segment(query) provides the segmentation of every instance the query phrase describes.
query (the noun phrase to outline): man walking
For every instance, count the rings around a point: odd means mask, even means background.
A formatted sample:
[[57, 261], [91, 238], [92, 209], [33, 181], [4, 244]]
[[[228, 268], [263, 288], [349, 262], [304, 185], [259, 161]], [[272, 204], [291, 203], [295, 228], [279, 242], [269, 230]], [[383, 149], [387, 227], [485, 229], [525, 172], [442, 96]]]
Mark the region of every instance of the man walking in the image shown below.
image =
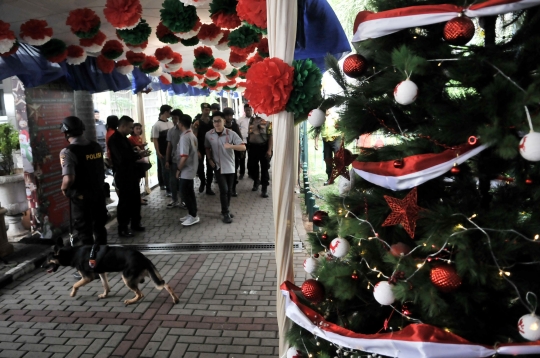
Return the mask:
[[167, 133], [169, 129], [173, 127], [173, 124], [167, 120], [171, 115], [172, 106], [166, 105], [161, 105], [158, 120], [152, 127], [151, 134], [151, 140], [153, 141], [158, 163], [157, 162], [158, 179], [161, 190], [167, 190], [167, 196], [171, 196], [170, 191], [168, 170], [165, 168], [166, 160], [165, 156], [167, 147]]
[[[250, 121], [248, 141], [249, 151], [248, 171], [254, 180], [252, 191], [257, 191], [259, 185], [262, 185], [261, 190], [261, 197], [266, 198], [268, 197], [267, 190], [269, 183], [269, 173], [270, 161], [272, 154], [273, 145], [271, 123], [258, 116], [254, 116]], [[260, 180], [259, 177], [259, 164], [260, 166]]]
[[[249, 123], [252, 116], [252, 109], [249, 104], [245, 104], [244, 107], [245, 116], [241, 117], [237, 120], [237, 123], [243, 138], [244, 142], [247, 143], [248, 136], [249, 132]], [[246, 166], [246, 156], [244, 155], [239, 161], [239, 180], [242, 180], [245, 174]], [[249, 150], [249, 146], [246, 146], [247, 150]]]
[[145, 231], [145, 227], [141, 226], [141, 205], [139, 183], [139, 176], [137, 176], [135, 164], [137, 160], [150, 155], [149, 150], [140, 150], [133, 148], [126, 136], [132, 132], [134, 120], [127, 116], [122, 116], [119, 121], [118, 129], [110, 138], [108, 144], [110, 149], [115, 176], [115, 181], [119, 199], [117, 210], [118, 231], [119, 237], [132, 237], [135, 235], [129, 230], [128, 226], [131, 222], [131, 230], [136, 231]]
[[[331, 115], [327, 110], [327, 116], [326, 120], [321, 129], [321, 135], [323, 143], [323, 158], [325, 162], [326, 167], [327, 181], [324, 182], [324, 186], [328, 185], [332, 172], [332, 166], [333, 158], [337, 152], [340, 148], [341, 144], [341, 135], [337, 128], [338, 127], [335, 115]], [[314, 147], [315, 150], [318, 150], [319, 138], [318, 134], [315, 138]]]
[[220, 192], [221, 210], [224, 223], [231, 223], [233, 217], [230, 213], [229, 208], [233, 185], [235, 168], [234, 157], [234, 151], [245, 151], [245, 145], [240, 137], [233, 131], [224, 127], [225, 120], [222, 112], [216, 111], [212, 119], [214, 129], [208, 132], [205, 137], [206, 154], [211, 166], [216, 172]]
[[197, 206], [194, 188], [194, 179], [196, 175], [199, 162], [198, 157], [198, 144], [197, 139], [190, 129], [191, 123], [191, 117], [187, 115], [182, 115], [179, 120], [177, 126], [181, 133], [177, 151], [178, 162], [176, 175], [175, 177], [180, 179], [180, 185], [181, 195], [185, 203], [189, 214], [179, 219], [183, 226], [190, 226], [201, 221], [197, 215]]
[[[233, 130], [243, 141], [243, 137], [238, 126], [238, 125], [233, 117], [234, 115], [234, 111], [231, 107], [226, 107], [223, 111], [224, 116], [225, 120], [225, 125], [224, 123], [225, 128]], [[231, 195], [234, 197], [238, 196], [236, 189], [238, 182], [238, 178], [237, 174], [240, 163], [240, 161], [244, 159], [246, 151], [234, 151], [235, 164], [235, 168], [233, 186]]]
[[178, 162], [177, 148], [181, 133], [181, 131], [177, 125], [183, 113], [180, 109], [176, 109], [171, 112], [173, 127], [168, 131], [167, 136], [166, 165], [166, 167], [169, 171], [169, 187], [171, 194], [171, 202], [167, 204], [167, 208], [181, 207], [181, 199], [179, 202], [178, 193], [178, 180], [176, 176], [176, 173]]
[[213, 129], [212, 122], [210, 116], [210, 105], [207, 103], [201, 103], [201, 110], [202, 112], [199, 118], [193, 125], [193, 131], [198, 141], [199, 149], [198, 147], [199, 154], [198, 175], [200, 182], [199, 192], [202, 193], [206, 189], [206, 195], [215, 195], [215, 193], [211, 187], [214, 175], [212, 167], [210, 166], [208, 156], [206, 159], [206, 175], [205, 177], [204, 162], [206, 153], [205, 144], [205, 136], [207, 132]]

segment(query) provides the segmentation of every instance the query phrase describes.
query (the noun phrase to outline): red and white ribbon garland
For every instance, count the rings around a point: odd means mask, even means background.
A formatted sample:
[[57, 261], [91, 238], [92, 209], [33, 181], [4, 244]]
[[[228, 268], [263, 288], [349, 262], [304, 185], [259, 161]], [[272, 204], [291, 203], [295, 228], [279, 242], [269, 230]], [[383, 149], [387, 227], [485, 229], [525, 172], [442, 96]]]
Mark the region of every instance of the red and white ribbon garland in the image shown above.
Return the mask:
[[354, 34], [352, 42], [357, 42], [380, 37], [408, 28], [446, 22], [462, 14], [471, 17], [478, 17], [489, 16], [507, 13], [524, 9], [540, 5], [540, 0], [490, 0], [479, 4], [475, 4], [465, 8], [450, 4], [414, 6], [390, 10], [377, 13], [373, 13], [369, 11], [362, 11], [357, 15], [354, 26]]
[[540, 353], [540, 341], [511, 344], [505, 344], [495, 347], [491, 347], [472, 343], [454, 334], [433, 326], [425, 324], [412, 324], [399, 331], [388, 333], [366, 335], [356, 333], [334, 324], [326, 321], [323, 316], [300, 302], [295, 293], [301, 289], [286, 280], [280, 287], [286, 301], [286, 315], [297, 324], [317, 336], [339, 346], [371, 353], [400, 358], [415, 358], [419, 357], [442, 358], [452, 358], [461, 357], [465, 358], [486, 357], [496, 354], [515, 355], [536, 354]]

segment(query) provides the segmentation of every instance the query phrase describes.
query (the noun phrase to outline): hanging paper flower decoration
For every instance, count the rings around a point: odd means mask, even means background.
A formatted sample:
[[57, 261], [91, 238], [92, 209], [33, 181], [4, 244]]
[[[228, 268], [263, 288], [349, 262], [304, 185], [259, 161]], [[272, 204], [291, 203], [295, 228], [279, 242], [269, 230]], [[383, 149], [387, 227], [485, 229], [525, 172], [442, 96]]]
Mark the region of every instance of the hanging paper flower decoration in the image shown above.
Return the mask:
[[116, 63], [116, 70], [120, 73], [124, 75], [126, 75], [134, 70], [134, 66], [127, 60], [121, 60], [117, 62]]
[[269, 51], [268, 38], [262, 38], [260, 42], [257, 45], [257, 51], [260, 56], [264, 58], [269, 57]]
[[121, 42], [117, 40], [110, 40], [105, 43], [105, 44], [102, 50], [101, 49], [101, 54], [107, 58], [108, 59], [113, 60], [117, 58], [123, 54], [124, 50], [123, 51], [123, 46]]
[[142, 6], [139, 0], [107, 0], [104, 10], [103, 10], [105, 17], [110, 24], [117, 29], [123, 30], [126, 29], [132, 29], [136, 27], [141, 19], [142, 11]]
[[215, 47], [216, 49], [221, 51], [225, 51], [229, 49], [228, 44], [228, 37], [230, 33], [230, 30], [222, 30], [222, 32], [223, 36]]
[[210, 6], [210, 11], [212, 22], [218, 26], [222, 28], [233, 29], [241, 25], [241, 21], [236, 12], [237, 0], [213, 0]]
[[208, 68], [204, 67], [196, 67], [195, 70], [196, 73], [200, 75], [205, 75], [208, 70]]
[[156, 35], [159, 41], [170, 44], [175, 44], [179, 42], [180, 40], [181, 39], [177, 36], [171, 31], [161, 22], [157, 25], [156, 31]]
[[212, 80], [219, 80], [221, 76], [220, 73], [219, 73], [214, 70], [210, 68], [207, 72], [206, 74], [206, 78]]
[[0, 55], [7, 56], [11, 55], [11, 54], [15, 53], [18, 48], [18, 44], [14, 32], [10, 28], [10, 24], [0, 20]]
[[94, 37], [98, 33], [101, 23], [101, 22], [97, 14], [93, 10], [86, 8], [77, 9], [70, 11], [68, 17], [66, 21], [66, 25], [70, 26], [71, 32], [81, 39], [89, 39]]
[[128, 29], [116, 30], [118, 37], [123, 40], [126, 44], [133, 45], [139, 45], [147, 41], [152, 31], [151, 27], [147, 23], [144, 19], [141, 19], [139, 23], [135, 27]]
[[103, 32], [99, 31], [93, 38], [87, 39], [80, 39], [79, 42], [80, 46], [84, 48], [87, 52], [95, 53], [101, 51], [103, 47], [106, 40], [106, 36]]
[[232, 51], [239, 53], [249, 54], [255, 50], [256, 45], [260, 40], [260, 35], [256, 32], [247, 26], [243, 26], [231, 32], [228, 37], [228, 44]]
[[225, 74], [226, 78], [230, 80], [231, 80], [235, 79], [238, 75], [239, 71], [235, 68], [233, 68], [229, 73]]
[[190, 5], [197, 7], [201, 7], [206, 6], [213, 0], [179, 0], [187, 6]]
[[236, 7], [237, 13], [241, 20], [245, 21], [250, 24], [262, 29], [267, 29], [267, 15], [266, 0], [238, 0], [238, 3]]
[[197, 47], [194, 51], [195, 59], [193, 63], [195, 69], [200, 68], [207, 68], [211, 66], [214, 62], [215, 60], [211, 53], [213, 53], [211, 48], [204, 46], [199, 46], [201, 47]]
[[227, 64], [223, 59], [219, 58], [216, 58], [212, 66], [212, 70], [213, 69], [220, 72], [224, 70], [227, 66]]
[[41, 48], [41, 54], [50, 62], [59, 63], [65, 60], [67, 56], [67, 48], [66, 43], [61, 40], [57, 39], [51, 39], [45, 44]]
[[247, 64], [238, 69], [238, 76], [242, 79], [246, 79], [246, 75], [249, 69], [250, 69], [250, 65], [249, 67]]
[[34, 46], [40, 46], [44, 44], [50, 40], [53, 34], [53, 31], [51, 27], [48, 27], [48, 23], [43, 20], [38, 20], [32, 19], [27, 21], [20, 26], [20, 33], [19, 35], [22, 40], [27, 43]]
[[135, 45], [127, 44], [127, 46], [131, 51], [141, 53], [145, 50], [148, 44], [148, 41], [146, 41], [139, 45]]
[[307, 59], [308, 60], [293, 61], [294, 73], [293, 92], [292, 90], [291, 95], [286, 107], [286, 111], [294, 113], [295, 119], [301, 120], [306, 119], [309, 112], [318, 106], [322, 100], [321, 91], [321, 85], [322, 75], [320, 70], [311, 60]]
[[172, 79], [171, 75], [167, 73], [164, 73], [159, 76], [159, 78], [160, 82], [165, 85], [170, 85], [172, 83]]
[[184, 71], [182, 75], [182, 78], [183, 82], [187, 83], [192, 81], [194, 80], [196, 75], [191, 71]]
[[185, 83], [193, 81], [195, 77], [194, 73], [190, 71], [185, 71], [182, 69], [170, 74], [173, 76], [173, 83], [180, 84], [185, 82]]
[[181, 2], [177, 0], [165, 0], [162, 5], [164, 7], [160, 10], [161, 16], [161, 20], [166, 27], [173, 32], [187, 32], [191, 30], [197, 22], [198, 18], [195, 6], [186, 6]]
[[242, 93], [244, 93], [246, 89], [247, 85], [245, 81], [241, 81], [243, 82], [237, 82], [237, 87], [236, 91]]
[[112, 72], [113, 71], [115, 67], [115, 63], [114, 61], [109, 59], [102, 55], [99, 55], [96, 60], [97, 66], [102, 72], [107, 74]]
[[204, 81], [204, 83], [208, 85], [209, 87], [213, 87], [217, 85], [218, 81], [216, 78], [216, 80], [212, 80], [207, 78]]
[[239, 68], [245, 65], [247, 60], [247, 55], [239, 54], [235, 52], [231, 51], [229, 58], [229, 63], [233, 66]]
[[168, 46], [164, 46], [164, 47], [156, 49], [155, 54], [156, 59], [161, 63], [166, 64], [172, 61], [173, 57], [173, 50]]
[[172, 60], [167, 64], [165, 66], [168, 72], [174, 72], [178, 71], [181, 67], [182, 61], [182, 56], [178, 53], [174, 52], [172, 56]]
[[[260, 62], [265, 59], [262, 57], [257, 53], [254, 54], [254, 55], [247, 60], [246, 65], [248, 68], [255, 64], [255, 63]], [[246, 71], [243, 72], [247, 72], [247, 69]], [[241, 70], [243, 70], [242, 68]]]
[[153, 56], [146, 56], [144, 63], [141, 65], [140, 70], [145, 73], [151, 74], [156, 72], [160, 68], [160, 64], [158, 60]]
[[197, 36], [199, 32], [202, 25], [203, 24], [199, 21], [201, 20], [197, 18], [197, 20], [195, 24], [192, 29], [186, 32], [182, 32], [176, 33], [176, 36], [180, 38], [185, 40], [190, 39], [193, 37]]
[[70, 65], [78, 65], [85, 62], [87, 57], [86, 51], [81, 47], [76, 45], [71, 45], [67, 47], [67, 54], [66, 63]]
[[284, 110], [290, 97], [293, 87], [294, 73], [294, 69], [282, 60], [278, 58], [267, 58], [262, 61], [257, 63], [252, 66], [247, 74], [247, 84], [245, 96], [249, 101], [253, 108], [254, 112], [270, 115], [278, 113]]
[[196, 37], [198, 36], [195, 36], [189, 39], [181, 39], [180, 41], [183, 45], [188, 47], [191, 46], [197, 46], [195, 45], [199, 44], [199, 39]]
[[201, 26], [201, 27], [197, 36], [202, 44], [209, 46], [213, 46], [217, 45], [223, 36], [223, 34], [220, 28], [214, 24], [205, 24]]
[[143, 64], [147, 56], [143, 53], [139, 53], [132, 51], [128, 51], [126, 54], [127, 61], [132, 65], [135, 66], [139, 66]]

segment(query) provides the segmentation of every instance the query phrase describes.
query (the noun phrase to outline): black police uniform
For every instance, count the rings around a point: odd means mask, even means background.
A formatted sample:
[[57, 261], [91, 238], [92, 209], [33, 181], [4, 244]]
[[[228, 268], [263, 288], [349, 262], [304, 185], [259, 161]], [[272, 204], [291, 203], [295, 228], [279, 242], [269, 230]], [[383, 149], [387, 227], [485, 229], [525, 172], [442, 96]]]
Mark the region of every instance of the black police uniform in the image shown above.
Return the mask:
[[74, 141], [66, 148], [61, 151], [60, 156], [63, 175], [75, 175], [75, 179], [71, 186], [67, 190], [66, 195], [71, 199], [72, 218], [74, 226], [83, 245], [102, 244], [107, 244], [107, 233], [105, 226], [107, 219], [107, 212], [105, 200], [105, 194], [103, 190], [103, 184], [105, 177], [104, 171], [103, 154], [101, 146], [96, 142], [88, 140], [82, 136], [74, 137]]

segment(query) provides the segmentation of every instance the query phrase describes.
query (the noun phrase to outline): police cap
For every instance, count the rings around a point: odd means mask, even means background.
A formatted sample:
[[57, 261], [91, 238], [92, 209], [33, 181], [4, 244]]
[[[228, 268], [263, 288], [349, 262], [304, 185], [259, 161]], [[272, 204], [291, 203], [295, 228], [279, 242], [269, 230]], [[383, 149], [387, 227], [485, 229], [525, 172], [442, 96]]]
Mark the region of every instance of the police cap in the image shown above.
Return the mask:
[[62, 121], [61, 130], [64, 133], [66, 133], [71, 136], [77, 136], [82, 135], [82, 134], [85, 129], [84, 122], [83, 124], [82, 120], [75, 116], [68, 116]]

